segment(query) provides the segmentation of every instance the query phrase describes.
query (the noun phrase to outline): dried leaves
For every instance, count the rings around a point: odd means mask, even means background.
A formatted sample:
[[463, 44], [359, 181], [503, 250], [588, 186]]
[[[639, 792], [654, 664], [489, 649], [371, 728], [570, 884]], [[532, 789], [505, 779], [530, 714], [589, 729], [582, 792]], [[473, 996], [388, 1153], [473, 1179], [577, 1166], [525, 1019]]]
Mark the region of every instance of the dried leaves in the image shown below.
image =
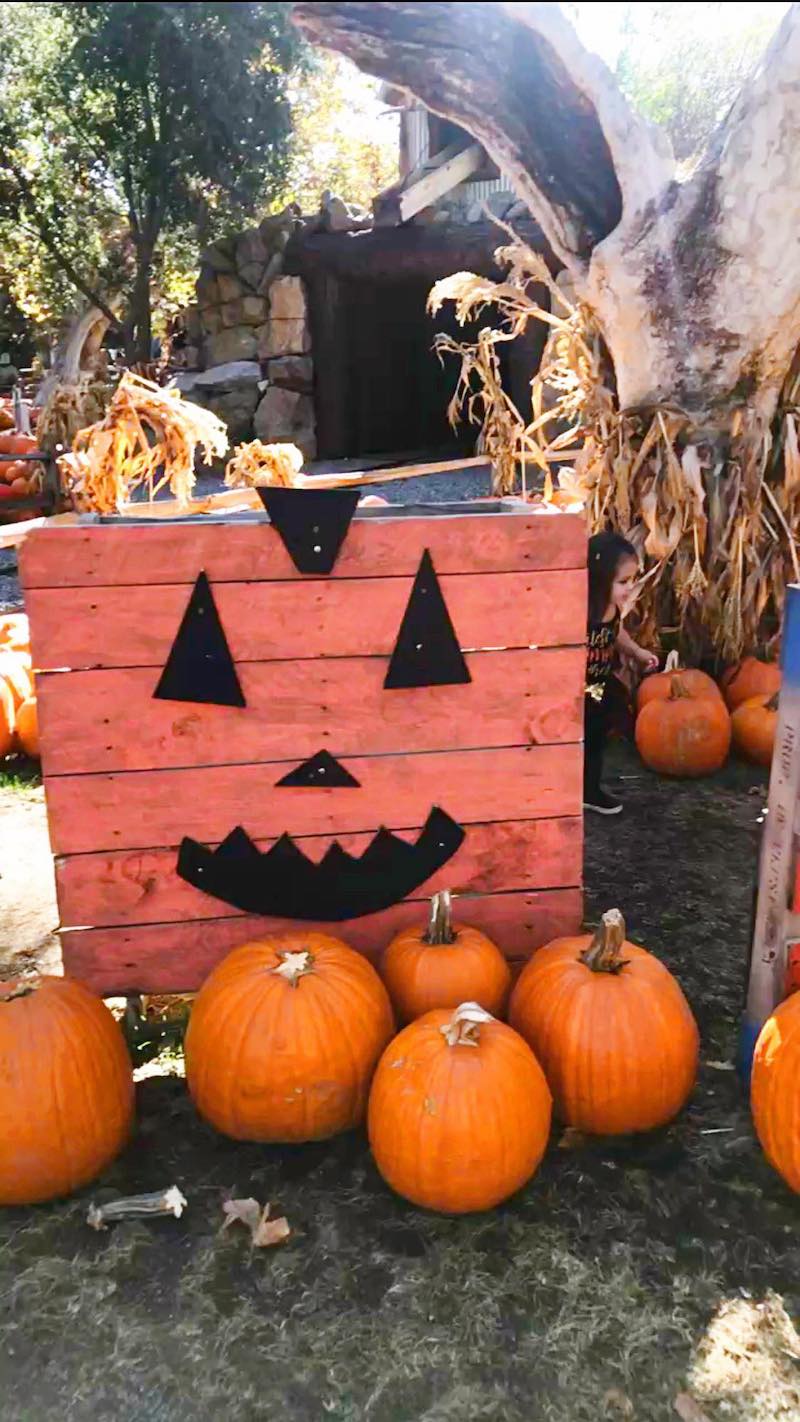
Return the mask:
[[286, 1242], [292, 1233], [286, 1217], [270, 1218], [270, 1203], [262, 1206], [253, 1198], [227, 1200], [223, 1204], [224, 1222], [222, 1228], [223, 1232], [234, 1224], [241, 1224], [250, 1230], [253, 1247], [257, 1248], [270, 1247]]
[[262, 486], [301, 487], [304, 482], [300, 473], [303, 463], [303, 454], [294, 444], [265, 444], [258, 440], [254, 440], [237, 447], [226, 468], [224, 483], [231, 488], [252, 488]]
[[[543, 474], [540, 498], [561, 508], [584, 506], [591, 531], [610, 526], [625, 532], [644, 560], [635, 618], [640, 639], [653, 646], [661, 631], [675, 637], [687, 657], [713, 652], [727, 660], [778, 638], [786, 580], [800, 581], [800, 565], [793, 530], [800, 527], [800, 360], [788, 376], [775, 422], [767, 426], [754, 408], [740, 407], [716, 437], [695, 429], [685, 412], [662, 409], [623, 415], [618, 408], [611, 364], [589, 309], [566, 300], [541, 258], [507, 230], [513, 241], [495, 255], [509, 270], [502, 284], [461, 272], [435, 285], [428, 305], [433, 315], [449, 300], [461, 325], [493, 306], [500, 319], [497, 328], [486, 326], [472, 345], [437, 336], [437, 352], [457, 354], [462, 364], [448, 415], [454, 425], [463, 415], [481, 426], [481, 446], [493, 463], [495, 490], [506, 493], [516, 488], [518, 468], [526, 494], [526, 466], [533, 464]], [[518, 336], [531, 319], [545, 322], [550, 329], [539, 370], [532, 380], [532, 419], [526, 426], [500, 380], [499, 345]], [[545, 311], [533, 295], [542, 285], [549, 290], [552, 310]]]
[[228, 446], [226, 427], [212, 412], [186, 401], [176, 389], [161, 387], [129, 370], [122, 377], [103, 418], [74, 435], [72, 453], [62, 457], [58, 464], [72, 484], [71, 490], [77, 509], [105, 513], [118, 512], [140, 491], [150, 500], [166, 486], [181, 504], [188, 504], [195, 481], [194, 469], [197, 446], [201, 447], [205, 464], [226, 453]]

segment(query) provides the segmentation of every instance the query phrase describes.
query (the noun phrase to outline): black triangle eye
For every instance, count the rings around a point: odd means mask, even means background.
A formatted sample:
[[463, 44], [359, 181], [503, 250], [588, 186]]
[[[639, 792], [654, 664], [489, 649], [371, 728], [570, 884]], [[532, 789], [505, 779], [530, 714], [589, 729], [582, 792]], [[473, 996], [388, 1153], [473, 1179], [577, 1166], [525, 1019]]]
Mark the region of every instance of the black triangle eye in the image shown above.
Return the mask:
[[270, 486], [258, 487], [257, 491], [271, 522], [274, 526], [297, 570], [305, 574], [329, 574], [334, 568], [339, 552], [348, 532], [360, 495], [358, 489], [338, 489], [326, 490], [296, 489]]
[[429, 552], [427, 548], [423, 554], [401, 625], [384, 684], [385, 689], [417, 688], [429, 686], [470, 683], [471, 679]]
[[158, 699], [242, 707], [246, 704], [207, 576], [202, 571], [197, 579], [154, 696]]

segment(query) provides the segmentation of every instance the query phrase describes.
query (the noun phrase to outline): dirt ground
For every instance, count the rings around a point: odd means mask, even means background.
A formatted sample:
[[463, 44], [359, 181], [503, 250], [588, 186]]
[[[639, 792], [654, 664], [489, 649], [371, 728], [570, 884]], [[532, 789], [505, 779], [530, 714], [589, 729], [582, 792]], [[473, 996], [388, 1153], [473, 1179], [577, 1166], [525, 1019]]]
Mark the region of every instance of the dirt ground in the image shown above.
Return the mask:
[[[743, 986], [764, 778], [740, 765], [697, 785], [660, 782], [642, 770], [630, 749], [618, 748], [612, 766], [628, 807], [619, 821], [588, 824], [587, 919], [614, 905], [626, 911], [631, 936], [657, 952], [679, 976], [697, 1015], [703, 1038], [703, 1065], [697, 1093], [677, 1124], [652, 1138], [601, 1145], [562, 1140], [559, 1130], [535, 1181], [512, 1202], [484, 1217], [451, 1220], [412, 1209], [382, 1186], [360, 1133], [320, 1146], [288, 1150], [241, 1146], [214, 1135], [193, 1115], [176, 1058], [162, 1058], [142, 1072], [136, 1139], [101, 1183], [70, 1202], [0, 1214], [0, 1416], [4, 1422], [212, 1422], [281, 1416], [311, 1422], [592, 1422], [604, 1418], [657, 1422], [758, 1422], [800, 1418], [800, 1339], [792, 1326], [800, 1308], [800, 1206], [766, 1165], [755, 1143], [732, 1064]], [[27, 963], [52, 948], [53, 906], [47, 879], [46, 836], [40, 793], [18, 782], [2, 795], [3, 865], [2, 910]], [[174, 1185], [190, 1202], [183, 1219], [125, 1224], [98, 1235], [84, 1223], [88, 1200]], [[291, 1221], [292, 1239], [280, 1249], [252, 1251], [246, 1233], [219, 1235], [222, 1201], [234, 1194], [268, 1200]]]

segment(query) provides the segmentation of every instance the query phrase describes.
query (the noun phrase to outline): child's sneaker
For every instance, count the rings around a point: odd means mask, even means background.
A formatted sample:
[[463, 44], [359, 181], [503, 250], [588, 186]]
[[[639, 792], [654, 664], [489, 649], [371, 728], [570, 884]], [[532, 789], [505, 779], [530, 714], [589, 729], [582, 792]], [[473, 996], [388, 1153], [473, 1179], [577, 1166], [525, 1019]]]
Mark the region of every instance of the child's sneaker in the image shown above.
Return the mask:
[[584, 799], [583, 809], [607, 816], [616, 815], [622, 811], [623, 807], [622, 802], [610, 795], [601, 788], [592, 792]]

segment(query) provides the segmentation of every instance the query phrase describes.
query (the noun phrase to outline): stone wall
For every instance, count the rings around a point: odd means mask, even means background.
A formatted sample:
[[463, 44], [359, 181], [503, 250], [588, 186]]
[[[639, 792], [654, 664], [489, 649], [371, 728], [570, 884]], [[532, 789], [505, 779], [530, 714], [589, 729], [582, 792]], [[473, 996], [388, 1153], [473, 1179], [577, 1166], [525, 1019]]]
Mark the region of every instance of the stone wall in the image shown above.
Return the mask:
[[204, 250], [196, 289], [197, 303], [183, 314], [189, 343], [184, 352], [186, 371], [178, 381], [186, 396], [213, 410], [227, 423], [231, 445], [256, 437], [266, 442], [291, 442], [297, 444], [308, 461], [316, 456], [313, 393], [313, 371], [305, 288], [299, 277], [283, 275], [284, 252], [299, 221], [293, 209], [264, 219], [259, 226], [219, 241]]

